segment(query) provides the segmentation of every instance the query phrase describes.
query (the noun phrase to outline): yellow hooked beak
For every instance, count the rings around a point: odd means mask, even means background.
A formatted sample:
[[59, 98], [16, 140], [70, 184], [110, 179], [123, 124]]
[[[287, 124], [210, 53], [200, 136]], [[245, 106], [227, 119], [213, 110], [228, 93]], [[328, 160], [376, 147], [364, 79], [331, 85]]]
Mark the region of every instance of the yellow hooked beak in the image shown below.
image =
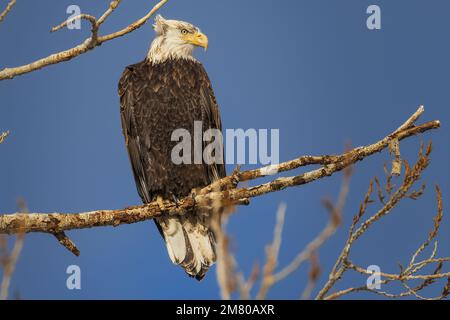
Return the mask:
[[193, 34], [188, 34], [183, 37], [183, 40], [196, 46], [199, 46], [205, 48], [205, 51], [208, 47], [208, 37], [204, 34], [200, 32], [197, 32]]

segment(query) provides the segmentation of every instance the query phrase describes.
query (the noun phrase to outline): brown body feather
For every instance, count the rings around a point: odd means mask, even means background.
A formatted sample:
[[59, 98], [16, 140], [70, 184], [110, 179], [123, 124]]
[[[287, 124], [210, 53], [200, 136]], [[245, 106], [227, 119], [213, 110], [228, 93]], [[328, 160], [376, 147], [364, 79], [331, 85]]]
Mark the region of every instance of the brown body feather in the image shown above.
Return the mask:
[[[203, 121], [203, 132], [210, 128], [221, 130], [220, 112], [206, 71], [199, 62], [184, 59], [170, 60], [157, 64], [153, 64], [147, 60], [127, 67], [123, 73], [119, 83], [120, 108], [123, 131], [138, 191], [144, 203], [148, 203], [160, 196], [166, 199], [181, 198], [189, 195], [192, 189], [206, 186], [216, 179], [226, 176], [224, 164], [187, 164], [175, 165], [171, 159], [172, 148], [178, 143], [170, 140], [174, 130], [182, 128], [188, 130], [194, 138], [194, 121]], [[155, 220], [157, 226], [166, 242], [171, 260], [182, 266], [189, 275], [201, 279], [215, 259], [214, 246], [214, 236], [209, 226], [209, 217], [197, 212], [192, 215], [184, 217], [167, 217]]]

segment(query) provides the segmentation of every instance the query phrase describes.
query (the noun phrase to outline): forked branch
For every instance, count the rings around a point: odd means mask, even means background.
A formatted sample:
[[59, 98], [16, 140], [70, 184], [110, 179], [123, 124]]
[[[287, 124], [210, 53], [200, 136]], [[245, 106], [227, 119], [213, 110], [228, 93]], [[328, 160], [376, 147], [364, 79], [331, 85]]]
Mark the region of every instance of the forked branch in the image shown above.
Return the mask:
[[50, 30], [53, 32], [58, 30], [78, 19], [88, 20], [92, 25], [91, 36], [82, 43], [70, 49], [53, 54], [28, 64], [16, 67], [0, 70], [0, 80], [11, 79], [17, 76], [32, 72], [51, 65], [70, 60], [99, 46], [106, 42], [125, 35], [143, 26], [168, 0], [163, 0], [158, 3], [144, 16], [121, 30], [103, 36], [99, 36], [98, 33], [100, 27], [111, 13], [115, 10], [121, 1], [122, 0], [113, 0], [103, 15], [98, 19], [91, 15], [87, 14], [83, 14], [67, 20]]

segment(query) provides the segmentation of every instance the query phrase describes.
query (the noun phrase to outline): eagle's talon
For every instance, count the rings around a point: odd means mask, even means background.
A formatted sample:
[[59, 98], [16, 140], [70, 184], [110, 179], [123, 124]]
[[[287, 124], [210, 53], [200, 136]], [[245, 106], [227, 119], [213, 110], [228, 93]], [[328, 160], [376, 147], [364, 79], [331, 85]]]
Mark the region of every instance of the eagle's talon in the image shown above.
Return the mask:
[[172, 197], [176, 207], [178, 209], [180, 205], [180, 201], [179, 200], [176, 196], [172, 194]]
[[161, 196], [157, 196], [157, 199], [156, 200], [161, 212], [162, 212], [165, 210], [164, 201], [163, 203], [163, 198]]
[[196, 201], [195, 199], [197, 195], [195, 190], [192, 190], [191, 195], [193, 202], [192, 209], [195, 209], [196, 205]]
[[[161, 137], [171, 128], [191, 128], [188, 132], [194, 136], [195, 126], [191, 129], [192, 119], [202, 122], [202, 128], [211, 128], [222, 129], [219, 109], [206, 71], [193, 57], [193, 46], [208, 47], [208, 38], [195, 26], [187, 22], [164, 19], [159, 15], [155, 20], [156, 41], [153, 41], [145, 59], [138, 63], [126, 67], [119, 81], [121, 123], [129, 156], [139, 193], [145, 202], [152, 201], [152, 208], [160, 210], [155, 222], [166, 244], [171, 261], [181, 266], [190, 275], [200, 280], [215, 260], [213, 232], [205, 216], [208, 210], [195, 211], [205, 202], [201, 196], [196, 203], [196, 195], [203, 195], [202, 188], [225, 176], [224, 164], [217, 163], [211, 168], [205, 163], [198, 167], [185, 168], [172, 166], [175, 159], [171, 157], [173, 145]], [[188, 217], [175, 216], [180, 210], [175, 208], [187, 205]], [[185, 117], [184, 111], [188, 105], [190, 117]], [[180, 201], [171, 196], [172, 193], [181, 197]], [[189, 199], [191, 189], [192, 205]], [[165, 198], [155, 196], [159, 194]], [[196, 189], [191, 188], [202, 185]]]

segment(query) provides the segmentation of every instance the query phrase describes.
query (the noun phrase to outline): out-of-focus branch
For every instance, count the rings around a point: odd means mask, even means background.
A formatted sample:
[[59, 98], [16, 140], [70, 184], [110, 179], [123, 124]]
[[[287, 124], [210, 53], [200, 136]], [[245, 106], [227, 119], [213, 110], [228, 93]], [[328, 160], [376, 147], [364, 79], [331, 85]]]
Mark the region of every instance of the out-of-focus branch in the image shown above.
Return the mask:
[[265, 298], [270, 288], [273, 284], [273, 273], [278, 264], [278, 258], [281, 245], [282, 237], [282, 233], [284, 224], [286, 208], [286, 204], [281, 204], [278, 209], [276, 217], [277, 217], [275, 226], [274, 231], [273, 243], [266, 248], [267, 261], [263, 269], [263, 277], [259, 291], [257, 294], [256, 299], [261, 300]]
[[230, 300], [233, 293], [237, 290], [238, 282], [237, 264], [234, 256], [230, 249], [230, 239], [226, 232], [226, 227], [228, 219], [227, 215], [220, 217], [216, 214], [212, 220], [211, 226], [214, 232], [217, 244], [216, 249], [217, 260], [216, 263], [216, 275], [220, 290], [222, 300]]
[[11, 10], [15, 4], [16, 2], [16, 0], [11, 0], [8, 4], [6, 8], [0, 13], [0, 22], [2, 22], [6, 16]]
[[308, 277], [308, 282], [300, 298], [304, 300], [310, 299], [312, 293], [316, 286], [321, 274], [322, 270], [320, 266], [318, 255], [317, 253], [313, 253], [311, 256], [310, 261], [310, 269]]
[[302, 252], [300, 252], [292, 262], [273, 276], [273, 281], [278, 282], [284, 279], [297, 269], [305, 262], [310, 259], [313, 254], [336, 232], [342, 221], [343, 210], [348, 194], [351, 174], [351, 170], [347, 170], [343, 179], [339, 196], [336, 205], [326, 200], [324, 203], [325, 207], [330, 211], [330, 219], [327, 225], [323, 230], [314, 240], [310, 242]]
[[0, 143], [4, 143], [3, 142], [8, 135], [9, 135], [9, 131], [4, 131], [6, 132], [2, 132], [0, 135]]
[[254, 264], [250, 275], [248, 279], [246, 281], [242, 273], [238, 275], [238, 281], [240, 297], [241, 300], [250, 300], [251, 298], [251, 291], [254, 286], [258, 280], [260, 272], [259, 267], [258, 263]]
[[[0, 265], [3, 269], [3, 277], [0, 286], [0, 300], [4, 300], [8, 299], [10, 283], [19, 257], [23, 247], [25, 235], [22, 233], [16, 235], [16, 238], [11, 254], [8, 254], [7, 241], [6, 235], [0, 235]], [[19, 206], [22, 212], [26, 213], [27, 209], [26, 205], [24, 201], [19, 201]]]
[[17, 234], [13, 249], [9, 256], [2, 257], [3, 263], [3, 278], [0, 287], [0, 300], [4, 300], [8, 299], [8, 296], [10, 284], [15, 268], [18, 258], [23, 247], [24, 239], [25, 238], [24, 234]]
[[[212, 211], [214, 203], [220, 202], [223, 207], [238, 205], [247, 205], [250, 198], [261, 196], [269, 193], [281, 191], [286, 188], [306, 184], [332, 175], [375, 153], [387, 148], [392, 139], [402, 139], [440, 127], [440, 121], [433, 121], [416, 126], [411, 119], [416, 120], [425, 111], [421, 106], [401, 127], [388, 136], [377, 142], [368, 146], [355, 148], [341, 155], [313, 156], [305, 156], [277, 165], [241, 172], [236, 170], [233, 174], [218, 181], [202, 189], [195, 197], [189, 196], [176, 202], [166, 200], [162, 202], [157, 201], [144, 205], [115, 210], [100, 210], [74, 214], [58, 213], [6, 214], [0, 216], [0, 234], [8, 234], [34, 232], [40, 232], [56, 234], [69, 230], [106, 226], [116, 226], [149, 220], [164, 214], [181, 215], [191, 212], [195, 209], [201, 209], [205, 211]], [[269, 182], [251, 187], [236, 188], [239, 182], [251, 180], [266, 176], [270, 173], [292, 170], [310, 164], [322, 164], [320, 168], [294, 176], [277, 178]]]
[[58, 233], [54, 233], [54, 235], [61, 245], [63, 246], [76, 256], [78, 256], [80, 255], [80, 251], [79, 250], [76, 246], [73, 241], [69, 239], [67, 235], [63, 232], [56, 232]]
[[113, 0], [108, 8], [102, 16], [98, 20], [91, 15], [85, 14], [69, 19], [58, 26], [53, 28], [51, 31], [56, 31], [67, 25], [69, 23], [77, 19], [85, 19], [91, 22], [92, 27], [91, 36], [82, 43], [70, 49], [56, 53], [28, 64], [19, 67], [7, 68], [0, 70], [0, 80], [11, 79], [17, 76], [35, 71], [48, 66], [70, 60], [99, 46], [106, 42], [125, 35], [143, 26], [168, 0], [163, 0], [156, 4], [145, 16], [126, 27], [116, 32], [102, 36], [97, 35], [100, 27], [111, 13], [117, 8], [121, 0]]
[[[231, 299], [233, 293], [238, 292], [241, 299], [247, 300], [251, 298], [251, 291], [258, 279], [260, 271], [258, 264], [255, 264], [247, 281], [243, 274], [239, 271], [235, 257], [229, 245], [229, 237], [226, 233], [226, 224], [228, 217], [226, 213], [222, 218], [222, 223], [218, 225], [219, 219], [214, 219], [212, 225], [216, 237], [217, 245], [217, 277], [221, 293], [222, 299], [227, 300]], [[271, 275], [278, 262], [278, 254], [281, 246], [282, 232], [286, 208], [286, 204], [280, 204], [276, 214], [277, 220], [275, 226], [273, 243], [266, 248], [268, 258], [263, 270], [263, 278], [261, 287], [256, 297], [258, 299], [263, 299], [267, 293], [264, 279]]]
[[[324, 200], [324, 205], [330, 213], [330, 219], [328, 223], [318, 236], [311, 241], [289, 264], [276, 273], [274, 271], [278, 262], [278, 250], [271, 250], [271, 247], [268, 248], [267, 261], [264, 271], [264, 275], [260, 290], [257, 296], [258, 299], [264, 299], [271, 287], [277, 283], [282, 281], [294, 272], [299, 269], [302, 264], [309, 260], [311, 264], [310, 274], [308, 284], [304, 291], [302, 296], [304, 299], [308, 298], [311, 292], [314, 288], [320, 273], [320, 267], [318, 263], [317, 250], [334, 234], [341, 224], [343, 211], [348, 194], [352, 171], [351, 167], [347, 167], [344, 171], [343, 178], [337, 202], [335, 204], [329, 200]], [[278, 236], [272, 246], [281, 242], [281, 232], [275, 232]], [[276, 230], [281, 230], [277, 223]], [[274, 248], [280, 248], [278, 246]]]

